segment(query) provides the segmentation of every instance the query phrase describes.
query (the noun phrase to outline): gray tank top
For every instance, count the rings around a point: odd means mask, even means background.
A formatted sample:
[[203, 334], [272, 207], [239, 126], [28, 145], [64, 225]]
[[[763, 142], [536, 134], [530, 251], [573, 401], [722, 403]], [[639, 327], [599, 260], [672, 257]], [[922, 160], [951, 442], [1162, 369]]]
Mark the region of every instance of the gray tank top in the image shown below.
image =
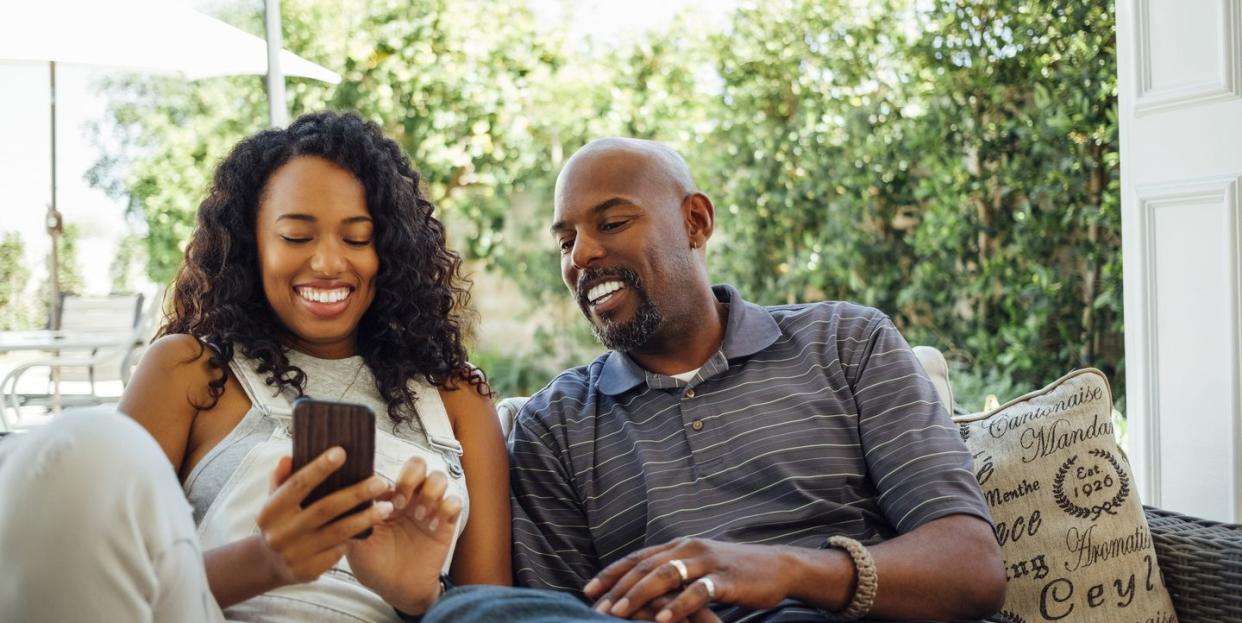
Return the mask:
[[[381, 429], [424, 448], [432, 447], [423, 428], [417, 417], [396, 429], [387, 414], [387, 405], [378, 392], [373, 375], [360, 356], [334, 360], [316, 358], [291, 349], [288, 353], [289, 361], [306, 373], [305, 395], [319, 399], [365, 404], [375, 412], [377, 425]], [[235, 428], [196, 465], [183, 484], [184, 491], [192, 505], [196, 524], [201, 522], [205, 513], [244, 458], [255, 445], [271, 437], [276, 421], [265, 417], [254, 396], [248, 396], [253, 404]], [[246, 366], [250, 377], [266, 378], [255, 373], [258, 363], [237, 353], [229, 366], [240, 380], [245, 373], [239, 367]], [[420, 391], [437, 391], [433, 388], [423, 386]], [[241, 383], [249, 395], [250, 389], [246, 383]]]

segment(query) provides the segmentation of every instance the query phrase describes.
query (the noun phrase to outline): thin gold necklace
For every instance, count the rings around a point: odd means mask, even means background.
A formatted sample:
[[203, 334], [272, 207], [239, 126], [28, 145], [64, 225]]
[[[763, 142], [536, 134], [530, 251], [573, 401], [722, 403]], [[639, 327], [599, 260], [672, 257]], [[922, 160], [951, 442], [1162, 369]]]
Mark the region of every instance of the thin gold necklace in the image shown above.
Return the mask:
[[338, 402], [343, 400], [348, 391], [352, 388], [360, 377], [361, 371], [365, 364], [365, 360], [359, 362], [352, 378], [345, 388], [337, 398]]

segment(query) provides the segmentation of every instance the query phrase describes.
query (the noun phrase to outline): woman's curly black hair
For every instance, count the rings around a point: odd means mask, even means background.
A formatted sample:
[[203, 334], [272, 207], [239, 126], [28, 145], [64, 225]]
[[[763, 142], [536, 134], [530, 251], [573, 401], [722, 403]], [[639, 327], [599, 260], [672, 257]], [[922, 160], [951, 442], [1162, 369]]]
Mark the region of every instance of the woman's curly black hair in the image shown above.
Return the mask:
[[469, 294], [460, 273], [461, 258], [447, 248], [443, 226], [433, 215], [434, 207], [419, 191], [420, 177], [396, 142], [383, 137], [378, 126], [352, 113], [320, 112], [301, 116], [286, 129], [269, 129], [242, 140], [218, 166], [209, 193], [199, 207], [197, 224], [175, 282], [171, 312], [157, 335], [188, 334], [210, 345], [209, 366], [220, 374], [209, 383], [210, 402], [198, 408], [213, 408], [223, 393], [235, 347], [245, 356], [257, 360], [268, 384], [305, 393], [306, 374], [290, 363], [280, 337], [287, 333], [270, 306], [263, 289], [256, 240], [257, 211], [268, 180], [279, 167], [298, 156], [319, 156], [351, 172], [365, 188], [367, 208], [374, 222], [374, 240], [380, 264], [375, 280], [375, 297], [357, 328], [357, 350], [375, 376], [378, 392], [388, 404], [388, 414], [395, 424], [407, 423], [416, 415], [415, 398], [408, 381], [420, 376], [435, 387], [455, 389], [464, 381], [485, 395], [491, 395], [483, 375], [468, 365], [462, 335], [467, 326]]

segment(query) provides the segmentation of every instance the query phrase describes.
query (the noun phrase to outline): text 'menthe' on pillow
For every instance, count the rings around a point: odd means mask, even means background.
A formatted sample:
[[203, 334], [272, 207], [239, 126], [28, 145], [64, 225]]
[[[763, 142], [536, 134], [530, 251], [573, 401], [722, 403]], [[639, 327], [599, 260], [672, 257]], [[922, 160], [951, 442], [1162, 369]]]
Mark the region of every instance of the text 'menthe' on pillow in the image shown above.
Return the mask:
[[1150, 533], [1127, 460], [1115, 443], [1111, 416], [1112, 398], [1108, 383], [1101, 371], [1086, 368], [1069, 374], [1042, 389], [1011, 401], [990, 412], [954, 418], [973, 457], [977, 477], [993, 515], [996, 537], [1002, 548], [1008, 585], [1004, 613], [1022, 622], [1163, 623], [1177, 621], [1171, 601], [1162, 581]]

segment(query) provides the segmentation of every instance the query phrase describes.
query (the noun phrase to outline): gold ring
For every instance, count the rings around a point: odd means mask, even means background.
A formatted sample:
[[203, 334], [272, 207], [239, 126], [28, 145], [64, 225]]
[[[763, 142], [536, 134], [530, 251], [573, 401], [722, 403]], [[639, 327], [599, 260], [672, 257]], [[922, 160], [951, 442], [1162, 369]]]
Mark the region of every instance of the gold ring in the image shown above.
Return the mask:
[[673, 559], [668, 562], [675, 568], [679, 575], [683, 586], [690, 582], [688, 570], [684, 562], [678, 559]]

